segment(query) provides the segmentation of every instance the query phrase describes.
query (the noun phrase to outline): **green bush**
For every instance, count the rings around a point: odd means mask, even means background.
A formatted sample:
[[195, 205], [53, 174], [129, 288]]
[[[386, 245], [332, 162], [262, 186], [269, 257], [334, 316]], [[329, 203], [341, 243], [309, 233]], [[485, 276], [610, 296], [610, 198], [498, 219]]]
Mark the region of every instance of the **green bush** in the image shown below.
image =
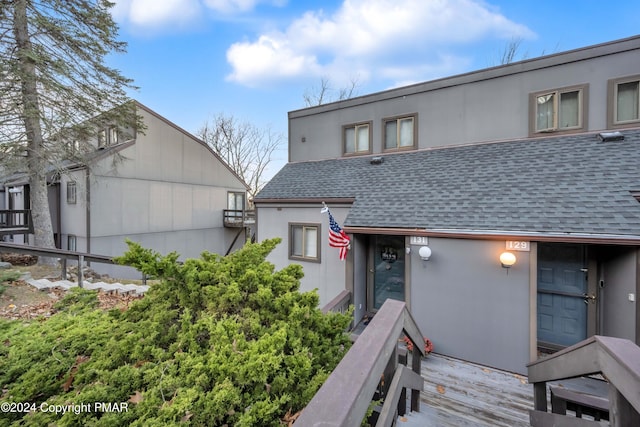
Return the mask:
[[[126, 310], [101, 311], [95, 308], [95, 292], [77, 289], [55, 307], [60, 311], [47, 320], [31, 323], [0, 321], [0, 402], [31, 402], [38, 408], [43, 405], [72, 409], [63, 414], [40, 411], [27, 414], [0, 413], [6, 424], [76, 426], [145, 426], [188, 425], [279, 426], [286, 412], [295, 413], [305, 406], [348, 349], [350, 342], [344, 331], [351, 318], [349, 314], [322, 314], [318, 307], [318, 297], [315, 292], [299, 293], [301, 266], [291, 265], [277, 272], [265, 258], [280, 240], [275, 239], [256, 244], [247, 244], [243, 249], [225, 257], [207, 253], [179, 264], [175, 252], [164, 257], [129, 241], [129, 251], [117, 261], [132, 266], [161, 280], [151, 287], [146, 296]], [[95, 411], [95, 402], [126, 403], [128, 411], [118, 412]], [[81, 410], [80, 404], [92, 405], [92, 411]]]

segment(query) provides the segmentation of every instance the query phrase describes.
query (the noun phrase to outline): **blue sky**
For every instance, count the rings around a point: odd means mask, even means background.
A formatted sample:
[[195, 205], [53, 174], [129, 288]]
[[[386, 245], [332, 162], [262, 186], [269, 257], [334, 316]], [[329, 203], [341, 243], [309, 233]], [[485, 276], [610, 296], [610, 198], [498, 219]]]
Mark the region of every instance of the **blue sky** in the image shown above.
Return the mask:
[[[127, 53], [111, 56], [108, 63], [133, 80], [140, 90], [130, 92], [131, 96], [193, 134], [212, 116], [222, 113], [286, 135], [288, 111], [305, 107], [303, 94], [316, 91], [322, 78], [328, 79], [332, 89], [348, 87], [352, 81], [357, 81], [356, 96], [396, 87], [499, 65], [501, 54], [511, 40], [521, 40], [517, 59], [531, 58], [640, 34], [640, 2], [633, 0], [604, 1], [600, 0], [488, 0], [326, 0], [322, 1], [266, 0], [116, 0], [113, 14], [120, 27], [120, 39], [128, 43]], [[269, 173], [273, 173], [287, 161], [284, 146]]]

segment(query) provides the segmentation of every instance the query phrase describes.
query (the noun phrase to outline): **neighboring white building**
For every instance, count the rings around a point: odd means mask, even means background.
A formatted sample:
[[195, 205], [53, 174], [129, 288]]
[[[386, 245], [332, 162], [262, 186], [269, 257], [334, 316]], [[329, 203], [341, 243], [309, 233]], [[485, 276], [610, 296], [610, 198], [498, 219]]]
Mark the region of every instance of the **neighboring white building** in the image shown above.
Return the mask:
[[[50, 206], [56, 243], [59, 248], [104, 255], [120, 255], [126, 250], [125, 237], [164, 254], [175, 251], [183, 258], [197, 257], [204, 251], [222, 254], [239, 247], [251, 236], [245, 223], [224, 222], [224, 209], [243, 209], [247, 187], [232, 169], [202, 141], [136, 101], [136, 108], [146, 127], [142, 134], [130, 129], [104, 128], [95, 138], [96, 151], [90, 155], [86, 166], [69, 164], [60, 178], [52, 182], [50, 189]], [[3, 204], [9, 209], [20, 209], [28, 207], [28, 186], [23, 175], [4, 180]], [[141, 274], [130, 269], [94, 263], [93, 269], [122, 277], [131, 276], [139, 279]], [[15, 241], [22, 241], [22, 236], [15, 236]]]

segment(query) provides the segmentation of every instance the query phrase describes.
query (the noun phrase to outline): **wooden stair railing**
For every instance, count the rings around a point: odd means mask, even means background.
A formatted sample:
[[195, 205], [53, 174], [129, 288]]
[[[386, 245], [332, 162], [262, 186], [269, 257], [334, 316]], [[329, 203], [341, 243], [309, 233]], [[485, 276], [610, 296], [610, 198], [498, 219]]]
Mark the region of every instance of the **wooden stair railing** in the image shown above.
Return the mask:
[[[594, 336], [547, 357], [528, 364], [528, 378], [534, 389], [534, 410], [530, 411], [530, 424], [534, 427], [543, 427], [552, 426], [561, 427], [604, 426], [608, 425], [616, 427], [640, 426], [640, 348], [631, 341], [614, 337]], [[547, 413], [547, 382], [587, 376], [600, 373], [608, 382], [609, 423], [594, 421], [572, 417], [558, 413]], [[579, 401], [584, 400], [580, 398], [570, 398]]]
[[[383, 374], [392, 365], [393, 373], [390, 385], [386, 392], [376, 426], [390, 426], [396, 418], [398, 404], [406, 404], [400, 401], [403, 387], [411, 389], [411, 411], [419, 411], [420, 394], [424, 381], [420, 374], [421, 358], [424, 354], [424, 338], [404, 302], [388, 299], [383, 305], [304, 410], [294, 425], [307, 426], [360, 426], [370, 406]], [[403, 333], [413, 342], [412, 365], [411, 370], [398, 363], [398, 341]]]

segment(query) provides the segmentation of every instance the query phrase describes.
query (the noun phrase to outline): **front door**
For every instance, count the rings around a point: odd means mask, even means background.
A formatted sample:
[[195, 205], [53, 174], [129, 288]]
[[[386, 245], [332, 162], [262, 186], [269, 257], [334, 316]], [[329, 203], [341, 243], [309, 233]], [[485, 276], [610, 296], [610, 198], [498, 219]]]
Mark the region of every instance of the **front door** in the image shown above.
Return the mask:
[[372, 253], [370, 253], [370, 258], [371, 286], [369, 286], [369, 308], [374, 311], [378, 310], [387, 298], [403, 301], [405, 301], [405, 238], [402, 236], [391, 236], [381, 235], [372, 237]]
[[585, 245], [563, 244], [551, 244], [539, 243], [538, 251], [537, 329], [539, 346], [555, 349], [572, 345], [587, 338], [588, 330], [589, 304], [595, 303], [595, 299], [589, 297], [589, 284], [587, 278], [587, 264], [586, 249]]

